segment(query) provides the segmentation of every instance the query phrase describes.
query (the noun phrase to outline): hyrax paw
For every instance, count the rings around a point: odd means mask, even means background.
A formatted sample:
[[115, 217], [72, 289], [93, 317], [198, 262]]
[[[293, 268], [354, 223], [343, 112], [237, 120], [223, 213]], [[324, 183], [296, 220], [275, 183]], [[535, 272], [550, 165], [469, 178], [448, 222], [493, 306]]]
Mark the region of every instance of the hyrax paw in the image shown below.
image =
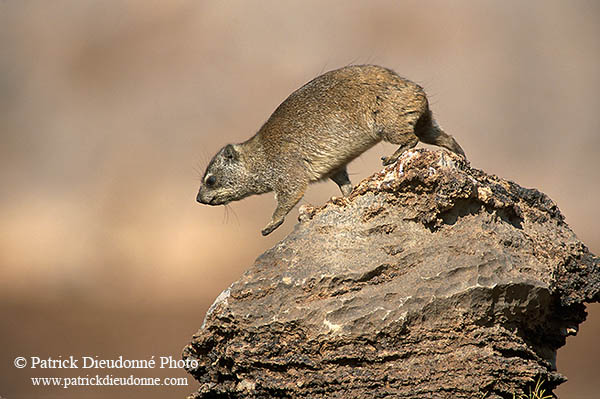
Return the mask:
[[275, 229], [271, 227], [267, 227], [262, 230], [261, 231], [262, 236], [266, 236], [272, 232]]
[[381, 158], [383, 166], [386, 166], [391, 164], [395, 162], [395, 160], [391, 157], [384, 156], [382, 157]]
[[276, 222], [272, 222], [267, 225], [262, 231], [261, 229], [261, 234], [264, 236], [266, 236], [272, 232], [277, 228], [283, 223], [283, 220]]

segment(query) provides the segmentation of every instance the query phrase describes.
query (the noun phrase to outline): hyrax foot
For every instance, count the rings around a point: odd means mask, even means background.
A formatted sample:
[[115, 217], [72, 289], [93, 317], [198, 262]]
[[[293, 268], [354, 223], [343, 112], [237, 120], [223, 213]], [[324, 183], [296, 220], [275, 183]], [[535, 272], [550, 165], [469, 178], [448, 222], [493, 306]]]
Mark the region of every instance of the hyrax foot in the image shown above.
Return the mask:
[[341, 190], [343, 196], [346, 197], [350, 196], [351, 193], [353, 188], [351, 184], [347, 184], [349, 185], [340, 186], [340, 190]]
[[350, 181], [345, 167], [332, 175], [330, 177], [339, 187], [344, 197], [348, 197], [352, 191], [352, 185]]
[[383, 166], [386, 166], [391, 164], [395, 162], [398, 159], [393, 159], [393, 157], [382, 156], [381, 158]]
[[391, 156], [388, 157], [386, 156], [381, 157], [382, 162], [383, 166], [386, 166], [395, 163], [398, 159], [402, 153], [402, 152], [398, 153], [395, 153]]
[[382, 162], [383, 166], [386, 166], [395, 163], [403, 153], [404, 152], [414, 147], [414, 145], [410, 146], [411, 147], [403, 146], [401, 147], [397, 150], [390, 156], [389, 157], [385, 156], [381, 157]]
[[400, 156], [407, 150], [414, 148], [417, 144], [419, 140], [416, 135], [412, 133], [408, 134], [403, 133], [399, 133], [399, 134], [388, 137], [388, 141], [394, 144], [400, 144], [399, 148], [389, 157], [381, 157], [383, 165], [386, 166], [391, 164], [397, 161]]
[[275, 221], [271, 221], [262, 231], [261, 229], [261, 234], [264, 236], [266, 236], [272, 232], [282, 224], [284, 220], [283, 219], [276, 222]]

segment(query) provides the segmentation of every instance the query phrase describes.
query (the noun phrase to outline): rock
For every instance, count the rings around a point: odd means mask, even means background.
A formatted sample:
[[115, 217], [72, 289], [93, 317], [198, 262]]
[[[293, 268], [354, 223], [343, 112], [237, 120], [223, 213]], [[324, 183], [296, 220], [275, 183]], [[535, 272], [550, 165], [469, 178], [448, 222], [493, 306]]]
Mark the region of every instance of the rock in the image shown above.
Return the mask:
[[557, 206], [546, 195], [470, 167], [462, 158], [447, 152], [418, 149], [405, 152], [397, 162], [361, 182], [348, 198], [334, 198], [321, 207], [301, 207], [298, 225], [288, 237], [260, 256], [241, 278], [221, 294], [209, 310], [203, 324], [183, 353], [185, 359], [197, 361], [197, 367], [187, 369], [201, 384], [192, 398], [461, 398], [506, 398], [526, 391], [539, 378], [544, 379], [547, 392], [567, 379], [556, 371], [556, 351], [586, 317], [584, 303], [600, 300], [600, 262], [571, 232]]

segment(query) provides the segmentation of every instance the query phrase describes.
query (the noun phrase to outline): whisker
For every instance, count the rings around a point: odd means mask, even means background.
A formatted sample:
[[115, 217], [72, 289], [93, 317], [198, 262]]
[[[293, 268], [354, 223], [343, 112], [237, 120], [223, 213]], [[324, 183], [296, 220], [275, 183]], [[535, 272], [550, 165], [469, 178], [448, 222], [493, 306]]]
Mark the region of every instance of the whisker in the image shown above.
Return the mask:
[[200, 155], [200, 159], [196, 160], [196, 163], [192, 167], [195, 172], [196, 176], [197, 179], [201, 181], [205, 171], [209, 163], [209, 158], [204, 148], [201, 151]]
[[237, 214], [233, 208], [228, 203], [225, 207], [230, 210], [234, 217], [237, 225], [240, 226], [240, 222]]
[[224, 209], [222, 224], [226, 225], [227, 223], [228, 225], [229, 217], [229, 210], [227, 206], [225, 204]]
[[195, 173], [195, 179], [201, 181], [202, 179], [203, 174], [202, 171], [199, 166], [195, 165], [197, 166], [192, 166], [192, 168]]

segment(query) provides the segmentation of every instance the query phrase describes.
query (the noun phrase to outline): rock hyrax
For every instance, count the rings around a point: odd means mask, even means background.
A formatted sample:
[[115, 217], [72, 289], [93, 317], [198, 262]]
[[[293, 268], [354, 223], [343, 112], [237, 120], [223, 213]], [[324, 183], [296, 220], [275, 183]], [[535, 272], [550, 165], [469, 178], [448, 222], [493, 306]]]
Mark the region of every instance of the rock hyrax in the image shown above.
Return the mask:
[[210, 161], [202, 180], [196, 200], [202, 204], [221, 205], [253, 195], [274, 191], [277, 203], [272, 219], [262, 231], [265, 236], [282, 224], [286, 215], [301, 199], [309, 183], [328, 178], [336, 183], [345, 197], [353, 190], [345, 167], [348, 163], [382, 140], [400, 146], [391, 156], [382, 158], [384, 166], [395, 162], [403, 151], [414, 147], [419, 141], [444, 147], [464, 157], [464, 152], [454, 138], [443, 131], [433, 119], [423, 88], [388, 69], [372, 65], [346, 67], [328, 72], [312, 80], [294, 92], [281, 104], [253, 137], [243, 143], [226, 145]]

